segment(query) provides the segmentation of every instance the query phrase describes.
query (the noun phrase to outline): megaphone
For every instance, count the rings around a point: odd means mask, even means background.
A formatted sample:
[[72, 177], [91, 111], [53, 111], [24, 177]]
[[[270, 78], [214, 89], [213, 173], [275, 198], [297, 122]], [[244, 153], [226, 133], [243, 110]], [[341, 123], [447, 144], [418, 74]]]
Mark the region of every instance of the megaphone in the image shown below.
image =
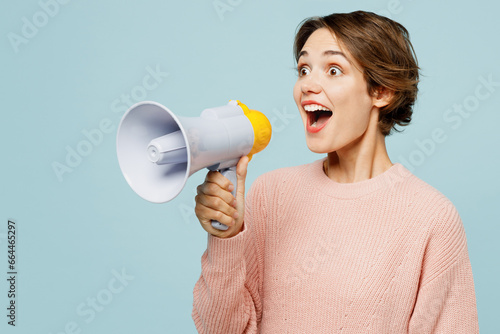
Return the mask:
[[[161, 104], [151, 101], [140, 102], [130, 107], [121, 120], [117, 134], [117, 154], [120, 168], [130, 187], [142, 198], [153, 203], [163, 203], [174, 199], [183, 189], [189, 176], [202, 169], [218, 170], [234, 184], [233, 196], [237, 192], [236, 165], [241, 157], [247, 155], [251, 158], [253, 154], [261, 151], [267, 146], [271, 138], [271, 124], [265, 115], [255, 110], [251, 110], [244, 104], [236, 100], [231, 100], [227, 105], [203, 110], [200, 117], [180, 117]], [[213, 220], [211, 225], [220, 230], [225, 230], [229, 227]]]

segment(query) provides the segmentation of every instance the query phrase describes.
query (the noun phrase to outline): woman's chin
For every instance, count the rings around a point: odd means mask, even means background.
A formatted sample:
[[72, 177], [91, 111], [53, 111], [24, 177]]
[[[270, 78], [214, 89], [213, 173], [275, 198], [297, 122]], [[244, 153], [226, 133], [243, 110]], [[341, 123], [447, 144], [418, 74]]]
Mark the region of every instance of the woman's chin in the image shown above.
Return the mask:
[[307, 145], [310, 151], [314, 153], [321, 154], [325, 154], [335, 151], [330, 147], [326, 147], [323, 142], [323, 144], [319, 143], [315, 143], [308, 141], [307, 140]]

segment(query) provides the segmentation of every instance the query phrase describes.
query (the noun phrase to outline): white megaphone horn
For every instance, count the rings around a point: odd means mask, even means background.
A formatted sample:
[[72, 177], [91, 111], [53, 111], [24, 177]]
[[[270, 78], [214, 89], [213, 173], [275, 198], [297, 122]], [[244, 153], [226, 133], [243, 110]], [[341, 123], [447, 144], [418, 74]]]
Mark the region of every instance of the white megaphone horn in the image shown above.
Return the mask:
[[[247, 155], [251, 158], [253, 154], [265, 149], [271, 138], [271, 124], [264, 114], [250, 109], [239, 101], [231, 100], [227, 105], [204, 110], [199, 117], [178, 117], [164, 106], [156, 102], [146, 101], [135, 104], [124, 114], [119, 126], [117, 136], [117, 156], [122, 173], [132, 189], [145, 200], [156, 203], [168, 202], [177, 196], [184, 187], [189, 176], [202, 169], [218, 170], [234, 184], [233, 196], [237, 193], [236, 164], [242, 156]], [[213, 220], [212, 226], [224, 231], [229, 227]]]

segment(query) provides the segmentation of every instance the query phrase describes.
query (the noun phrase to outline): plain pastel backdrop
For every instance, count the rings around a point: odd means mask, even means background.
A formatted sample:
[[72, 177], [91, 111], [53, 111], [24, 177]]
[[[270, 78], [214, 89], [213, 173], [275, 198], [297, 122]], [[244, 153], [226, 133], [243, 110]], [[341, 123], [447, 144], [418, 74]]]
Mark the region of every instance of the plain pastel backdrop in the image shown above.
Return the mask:
[[[207, 234], [200, 226], [193, 211], [196, 186], [204, 181], [205, 170], [192, 176], [180, 196], [167, 204], [152, 204], [140, 198], [129, 188], [117, 164], [115, 141], [118, 122], [130, 104], [142, 100], [155, 100], [181, 116], [198, 116], [203, 109], [226, 104], [229, 99], [237, 99], [266, 114], [275, 128], [269, 148], [255, 156], [249, 166], [247, 190], [258, 175], [281, 167], [305, 164], [324, 157], [310, 152], [305, 143], [303, 126], [291, 94], [296, 77], [292, 46], [295, 28], [306, 17], [362, 9], [386, 15], [403, 24], [410, 32], [422, 71], [419, 96], [411, 125], [386, 139], [392, 162], [399, 162], [451, 199], [459, 211], [465, 227], [474, 276], [481, 333], [500, 333], [498, 321], [500, 232], [499, 201], [500, 88], [498, 3], [488, 0], [467, 1], [395, 0], [360, 1], [210, 0], [174, 1], [149, 0], [132, 2], [114, 0], [98, 1], [27, 0], [0, 4], [0, 94], [1, 98], [0, 251], [0, 333], [196, 333], [191, 317], [192, 290], [200, 274], [200, 258], [206, 247]], [[16, 327], [8, 326], [7, 241], [7, 219], [13, 219], [17, 226]]]

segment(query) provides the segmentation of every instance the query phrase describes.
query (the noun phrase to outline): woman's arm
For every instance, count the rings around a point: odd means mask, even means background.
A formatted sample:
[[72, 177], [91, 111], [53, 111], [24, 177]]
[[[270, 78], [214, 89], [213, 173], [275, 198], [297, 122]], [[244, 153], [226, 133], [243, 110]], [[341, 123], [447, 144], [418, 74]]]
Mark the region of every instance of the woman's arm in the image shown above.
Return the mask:
[[246, 229], [233, 238], [225, 239], [215, 237], [210, 234], [206, 252], [202, 255], [202, 272], [193, 292], [194, 297], [192, 317], [199, 333], [257, 333], [257, 325], [260, 320], [262, 309], [259, 293], [259, 271], [254, 249], [245, 242], [244, 238], [250, 238], [249, 231]]
[[243, 229], [236, 235], [229, 238], [220, 238], [210, 234], [208, 236], [207, 248], [202, 257], [202, 272], [193, 292], [194, 297], [192, 317], [199, 333], [256, 333], [262, 316], [262, 306], [260, 296], [262, 284], [262, 255], [263, 246], [258, 235], [258, 230], [265, 222], [265, 202], [263, 188], [261, 180], [257, 179], [249, 191], [245, 205], [245, 211]]
[[468, 252], [465, 233], [462, 222], [454, 206], [448, 202], [433, 227], [425, 253], [422, 268], [419, 291], [409, 325], [409, 334], [439, 333], [470, 334], [479, 333], [477, 310], [473, 278]]

